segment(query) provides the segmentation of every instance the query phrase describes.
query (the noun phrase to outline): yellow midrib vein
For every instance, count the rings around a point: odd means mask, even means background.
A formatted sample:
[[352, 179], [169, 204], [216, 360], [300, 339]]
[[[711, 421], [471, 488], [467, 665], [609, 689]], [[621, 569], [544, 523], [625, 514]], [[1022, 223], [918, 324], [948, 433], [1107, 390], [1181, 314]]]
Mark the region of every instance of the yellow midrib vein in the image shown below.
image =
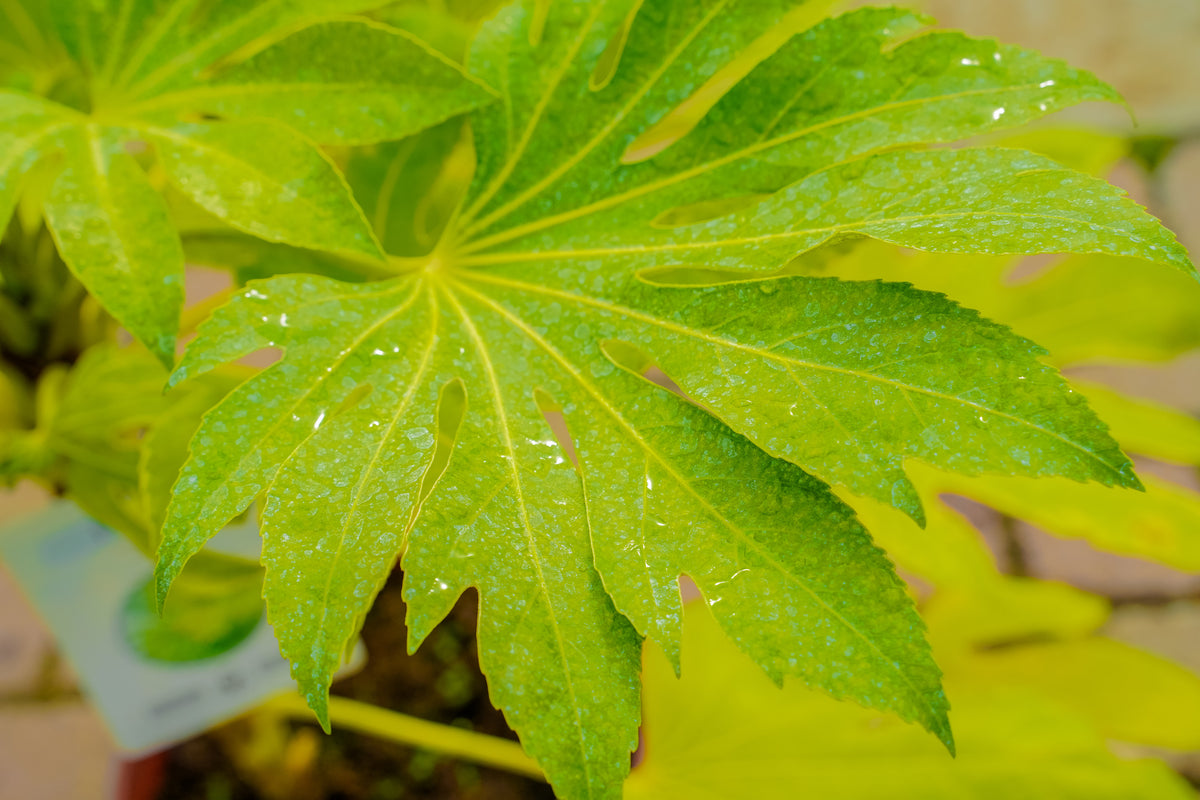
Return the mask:
[[[351, 502], [344, 516], [336, 550], [327, 565], [328, 573], [322, 598], [319, 622], [314, 627], [318, 641], [324, 646], [325, 628], [329, 611], [329, 599], [337, 566], [343, 554], [350, 527], [364, 498], [364, 493], [398, 422], [411, 406], [416, 394], [422, 383], [437, 344], [438, 305], [435, 293], [428, 284], [424, 284], [428, 290], [431, 321], [425, 347], [418, 367], [378, 444], [375, 448], [368, 463], [355, 487]], [[403, 537], [400, 546], [404, 546]]]
[[1143, 239], [1115, 226], [1057, 214], [999, 211], [988, 210], [939, 212], [872, 219], [864, 219], [820, 227], [799, 229], [755, 236], [669, 244], [568, 250], [505, 252], [463, 257], [457, 262], [466, 267], [491, 266], [536, 261], [647, 254], [681, 251], [685, 252], [726, 247], [738, 247], [813, 236], [832, 235], [841, 232], [859, 232], [872, 226], [928, 221], [967, 218], [1007, 218], [1061, 222], [1108, 231], [1139, 243], [1144, 243]]
[[529, 520], [527, 505], [517, 464], [517, 455], [513, 444], [499, 380], [492, 360], [483, 339], [471, 318], [448, 286], [443, 286], [443, 291], [463, 322], [466, 332], [474, 344], [488, 379], [499, 424], [499, 428], [507, 454], [507, 461], [512, 477], [512, 484], [534, 570], [547, 611], [561, 658], [563, 672], [570, 697], [581, 760], [589, 790], [591, 785], [591, 769], [577, 694], [574, 685], [573, 673], [567, 657], [566, 646], [541, 563], [541, 555]]

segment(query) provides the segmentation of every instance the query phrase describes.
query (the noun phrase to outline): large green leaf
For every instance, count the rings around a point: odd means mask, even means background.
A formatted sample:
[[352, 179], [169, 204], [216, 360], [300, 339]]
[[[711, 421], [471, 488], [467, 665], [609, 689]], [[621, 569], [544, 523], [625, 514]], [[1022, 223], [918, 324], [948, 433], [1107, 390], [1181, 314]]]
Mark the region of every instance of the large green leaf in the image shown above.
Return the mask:
[[179, 238], [171, 226], [164, 203], [134, 158], [126, 151], [118, 132], [92, 124], [69, 127], [56, 136], [66, 161], [45, 203], [45, 214], [62, 258], [86, 288], [135, 336], [166, 364], [172, 364], [179, 313], [183, 303], [183, 253]]
[[[920, 497], [905, 472], [918, 459], [965, 474], [1001, 473], [1140, 487], [1129, 463], [1081, 397], [1040, 360], [1045, 350], [941, 296], [902, 284], [791, 276], [699, 287], [715, 270], [775, 269], [840, 233], [858, 232], [937, 251], [1111, 251], [1191, 269], [1174, 239], [1114, 188], [1030, 154], [1004, 149], [924, 149], [926, 145], [1001, 129], [1084, 100], [1115, 97], [1095, 78], [1029, 52], [946, 32], [915, 36], [923, 20], [891, 9], [854, 12], [807, 30], [760, 63], [681, 140], [647, 145], [673, 110], [703, 94], [792, 4], [712, 0], [548, 3], [516, 2], [482, 25], [467, 62], [501, 97], [471, 114], [477, 172], [449, 219], [440, 240], [426, 252], [407, 234], [393, 238], [397, 185], [430, 193], [461, 151], [445, 141], [423, 151], [446, 158], [434, 179], [408, 162], [417, 140], [356, 156], [351, 174], [398, 277], [361, 284], [295, 274], [249, 283], [205, 323], [173, 378], [175, 386], [260, 349], [281, 348], [282, 357], [214, 407], [197, 431], [167, 514], [157, 576], [160, 602], [180, 568], [228, 520], [265, 494], [262, 532], [269, 616], [310, 704], [323, 719], [329, 678], [373, 597], [403, 551], [411, 646], [417, 646], [469, 586], [480, 591], [480, 657], [494, 697], [563, 797], [615, 796], [637, 720], [637, 634], [650, 638], [679, 660], [679, 575], [691, 576], [729, 636], [774, 680], [795, 677], [832, 695], [920, 722], [950, 745], [945, 699], [918, 620], [891, 567], [827, 482], [922, 517]], [[667, 287], [641, 279], [645, 267], [684, 266], [691, 285]], [[1089, 625], [1095, 608], [1083, 600], [1053, 630]], [[1034, 593], [1015, 590], [1004, 599], [1025, 612]], [[686, 400], [644, 380], [674, 381]]]
[[[1049, 251], [1139, 256], [1192, 271], [1185, 251], [1163, 227], [1117, 189], [1100, 180], [1067, 169], [1042, 157], [1016, 150], [971, 148], [958, 150], [900, 151], [864, 156], [821, 169], [769, 197], [712, 220], [650, 226], [634, 224], [637, 217], [651, 210], [625, 201], [613, 213], [566, 224], [545, 235], [527, 237], [489, 253], [478, 253], [468, 244], [462, 264], [476, 266], [532, 262], [604, 259], [613, 266], [650, 268], [668, 265], [702, 264], [710, 268], [759, 270], [783, 265], [794, 256], [841, 236], [858, 234], [934, 252], [975, 253], [1015, 253]], [[685, 207], [661, 211], [660, 216], [685, 213]]]
[[[536, 286], [525, 292], [511, 282], [497, 297], [518, 310], [513, 312], [469, 286], [495, 286], [495, 279], [479, 277], [467, 285], [457, 284], [441, 289], [479, 309], [485, 320], [473, 324], [494, 351], [503, 355], [510, 383], [517, 365], [536, 371], [518, 385], [543, 388], [566, 405], [565, 417], [576, 435], [587, 480], [591, 469], [596, 469], [595, 481], [606, 490], [589, 490], [590, 523], [600, 569], [611, 565], [606, 585], [618, 604], [647, 633], [670, 643], [672, 609], [670, 581], [685, 570], [710, 591], [710, 602], [730, 599], [731, 614], [740, 615], [746, 626], [737, 638], [774, 674], [807, 674], [811, 668], [803, 659], [790, 663], [795, 656], [780, 657], [780, 642], [817, 627], [843, 627], [843, 640], [857, 647], [885, 639], [886, 635], [866, 635], [825, 605], [815, 604], [819, 616], [808, 621], [800, 619], [794, 633], [782, 628], [767, 634], [747, 607], [765, 594], [779, 592], [787, 608], [804, 609], [807, 577], [796, 567], [785, 567], [788, 545], [774, 544], [762, 517], [754, 518], [735, 508], [740, 498], [720, 493], [719, 486], [705, 485], [698, 493], [691, 482], [711, 484], [711, 477], [684, 479], [707, 461], [736, 463], [738, 471], [725, 477], [730, 483], [761, 455], [732, 449], [708, 432], [713, 454], [694, 453], [704, 429], [687, 431], [693, 452], [677, 453], [678, 445], [645, 439], [637, 428], [662, 428], [664, 418], [680, 418], [683, 406], [668, 412], [641, 410], [645, 422], [630, 422], [622, 416], [638, 414], [639, 391], [608, 360], [595, 341], [611, 332], [625, 333], [639, 342], [642, 329], [656, 325], [711, 344], [715, 338], [704, 328], [688, 328], [664, 314], [657, 318], [612, 304], [601, 314], [579, 316], [566, 305], [572, 295], [557, 290], [550, 305]], [[347, 465], [345, 452], [361, 449], [364, 431], [371, 438], [371, 424], [391, 434], [388, 426], [376, 424], [383, 414], [402, 415], [411, 426], [422, 417], [399, 400], [418, 388], [401, 391], [394, 376], [407, 374], [415, 387], [425, 376], [415, 365], [423, 340], [433, 342], [434, 330], [418, 302], [422, 280], [410, 278], [388, 286], [338, 284], [314, 279], [283, 278], [255, 285], [202, 330], [201, 343], [209, 347], [190, 351], [174, 380], [181, 380], [216, 364], [266, 346], [282, 346], [288, 354], [279, 366], [256, 378], [208, 417], [192, 446], [211, 454], [202, 462], [194, 460], [186, 467], [170, 514], [160, 564], [164, 590], [172, 574], [228, 518], [244, 509], [266, 485], [288, 486], [288, 497], [277, 518], [269, 511], [263, 527], [269, 545], [277, 530], [282, 553], [293, 559], [306, 549], [290, 543], [300, 530], [313, 530], [301, 520], [313, 519], [318, 510], [302, 499], [314, 495], [312, 502], [361, 515], [355, 526], [380, 518], [384, 530], [403, 531], [419, 485], [420, 469], [433, 448], [432, 408], [438, 381], [426, 381], [424, 435], [412, 458], [393, 468], [409, 483], [407, 507], [378, 490], [363, 489], [364, 509], [348, 497], [330, 504], [323, 464], [336, 463], [344, 477]], [[1007, 435], [1034, 452], [1043, 450], [1047, 470], [1111, 480], [1132, 480], [1127, 464], [1097, 426], [1087, 422], [1080, 403], [1072, 400], [1053, 373], [1035, 362], [1036, 349], [967, 313], [959, 329], [947, 330], [947, 323], [964, 312], [941, 299], [895, 286], [795, 279], [778, 285], [779, 304], [767, 309], [770, 324], [795, 329], [794, 321], [781, 310], [794, 303], [788, 299], [789, 288], [802, 287], [806, 298], [820, 297], [821, 287], [832, 292], [825, 300], [832, 307], [852, 306], [855, 302], [885, 311], [889, 293], [894, 293], [900, 304], [883, 316], [904, 339], [894, 346], [898, 350], [928, 345], [935, 354], [938, 336], [926, 338], [926, 333], [948, 330], [941, 347], [972, 352], [994, 380], [995, 363], [1011, 364], [1012, 368], [1027, 372], [1030, 402], [1037, 398], [1036, 412], [1005, 406], [998, 412], [986, 408], [987, 394], [967, 396], [972, 421], [984, 411], [996, 418], [982, 422], [980, 437], [1003, 437], [1002, 424], [1019, 424], [1020, 433]], [[364, 541], [361, 532], [351, 537], [361, 547], [369, 547], [377, 562], [373, 564], [362, 555], [343, 568], [318, 555], [308, 570], [346, 579], [362, 573], [351, 585], [366, 581], [367, 589], [330, 595], [351, 601], [342, 618], [343, 629], [333, 638], [338, 647], [296, 648], [305, 653], [328, 652], [317, 673], [331, 674], [340, 650], [340, 642], [353, 630], [351, 613], [369, 601], [371, 586], [377, 586], [403, 540], [378, 533]], [[643, 551], [643, 561], [653, 557], [650, 585], [659, 584], [659, 591], [641, 592], [640, 587], [646, 584], [641, 563], [629, 563], [620, 557], [630, 549], [623, 539], [630, 527], [620, 508], [632, 491], [644, 496], [647, 476], [668, 504], [662, 511], [644, 507], [640, 514], [659, 519], [678, 518], [679, 528], [655, 536], [653, 553]], [[1057, 395], [1063, 398], [1056, 417], [1079, 420], [1081, 441], [1091, 441], [1099, 455], [1049, 432], [1040, 446], [1033, 444], [1030, 421], [1047, 412], [1044, 401]], [[755, 533], [742, 547], [746, 550], [728, 561], [715, 560], [718, 555], [698, 541], [686, 539], [680, 533], [703, 534], [705, 526], [726, 538], [748, 528]], [[995, 461], [1011, 472], [1044, 468], [1021, 464], [1021, 450], [1000, 449], [988, 455], [988, 438], [980, 438], [970, 454], [977, 464]], [[822, 581], [830, 587], [844, 586], [844, 578], [834, 565], [842, 560], [861, 569], [869, 565], [869, 544], [866, 552], [822, 561]], [[790, 502], [787, 483], [796, 479], [781, 476], [782, 464], [761, 478], [763, 496], [781, 498], [767, 504]], [[487, 371], [460, 364], [446, 376], [466, 380], [468, 397], [489, 388]], [[762, 293], [758, 286], [707, 290], [714, 298], [713, 307], [725, 313], [745, 305], [730, 300], [729, 291]], [[814, 514], [813, 525], [834, 535], [840, 550], [853, 540], [830, 525], [831, 519], [809, 500], [808, 513]], [[874, 701], [910, 714], [913, 700], [929, 693], [911, 690]], [[296, 582], [308, 579], [305, 572], [298, 570], [278, 576], [287, 587], [279, 602], [287, 609], [297, 595]], [[283, 630], [293, 630], [307, 638], [318, 628], [300, 623], [311, 618], [312, 607], [305, 605]], [[812, 683], [846, 696], [864, 698], [868, 695], [827, 680], [818, 671], [808, 676]], [[825, 450], [837, 444], [819, 438], [823, 425], [795, 438]], [[864, 652], [854, 650], [843, 657], [868, 658], [861, 670], [882, 680], [868, 664], [877, 656], [878, 644]], [[967, 422], [945, 408], [927, 412], [931, 418], [948, 419], [947, 424], [967, 429]], [[622, 470], [608, 464], [611, 457], [617, 464], [642, 463], [648, 466], [622, 480]], [[555, 445], [544, 432], [524, 431], [521, 440]], [[340, 433], [321, 433], [321, 439], [336, 436], [329, 444], [318, 449], [314, 432], [325, 425]], [[851, 397], [864, 393], [835, 382], [827, 391]], [[664, 291], [633, 286], [631, 292], [663, 299]], [[970, 390], [979, 382], [969, 369], [957, 376]], [[547, 313], [555, 314], [557, 328], [540, 334]], [[925, 365], [924, 376], [936, 380], [949, 372], [935, 368]], [[696, 292], [677, 292], [680, 299], [697, 308]], [[737, 345], [736, 328], [720, 324], [723, 334]], [[926, 681], [912, 677], [911, 661], [904, 682], [920, 686]], [[366, 398], [354, 397], [359, 386], [376, 387]], [[394, 444], [377, 446], [391, 458], [398, 458]], [[446, 339], [455, 328], [453, 318], [437, 336]], [[837, 379], [846, 380], [847, 366], [829, 370]], [[741, 582], [727, 589], [718, 588], [736, 573]], [[781, 517], [787, 521], [784, 535], [797, 521], [794, 514]], [[709, 507], [696, 517], [697, 496]], [[387, 486], [397, 485], [397, 473], [390, 478], [379, 477]], [[460, 433], [460, 446], [469, 450], [481, 443], [467, 443]], [[759, 337], [774, 338], [777, 334], [772, 329], [758, 332]], [[532, 410], [535, 404], [532, 394], [525, 394], [525, 405]], [[910, 318], [907, 329], [896, 321], [903, 313]], [[943, 453], [931, 446], [924, 452], [935, 458]], [[879, 395], [866, 392], [866, 399], [873, 407]], [[626, 481], [616, 487], [603, 486], [615, 479]], [[891, 402], [898, 405], [907, 403], [902, 394]], [[1005, 402], [1012, 402], [1011, 393], [999, 393]], [[817, 663], [836, 659], [823, 653]], [[594, 436], [599, 440], [594, 452], [589, 440]], [[315, 548], [318, 554], [330, 552], [328, 546]], [[854, 462], [862, 470], [863, 459], [856, 455]], [[936, 712], [926, 723], [936, 727]], [[995, 355], [988, 355], [989, 348], [1002, 347]], [[875, 612], [867, 603], [865, 619]], [[807, 456], [796, 459], [804, 463], [816, 460]], [[972, 470], [972, 462], [963, 462], [961, 468]], [[280, 463], [288, 472], [275, 475]], [[692, 561], [700, 552], [705, 555], [701, 562]], [[693, 361], [700, 349], [694, 346], [691, 351]], [[890, 482], [884, 500], [892, 498]], [[396, 387], [383, 394], [381, 386]], [[665, 596], [669, 605], [659, 610]], [[373, 503], [385, 504], [372, 512]], [[895, 599], [884, 606], [901, 605]], [[918, 322], [927, 315], [933, 322]], [[894, 375], [886, 385], [894, 387]], [[330, 577], [318, 585], [328, 586]], [[976, 339], [967, 338], [975, 330]]]

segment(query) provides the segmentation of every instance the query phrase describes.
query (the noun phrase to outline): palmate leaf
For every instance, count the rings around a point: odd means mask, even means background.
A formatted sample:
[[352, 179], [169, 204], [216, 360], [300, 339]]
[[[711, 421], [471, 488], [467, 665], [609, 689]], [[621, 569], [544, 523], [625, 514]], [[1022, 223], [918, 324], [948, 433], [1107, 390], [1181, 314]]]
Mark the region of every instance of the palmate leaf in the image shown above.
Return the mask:
[[165, 363], [172, 363], [182, 297], [182, 250], [159, 199], [130, 152], [148, 141], [174, 184], [197, 203], [232, 226], [271, 240], [382, 260], [383, 254], [337, 168], [315, 145], [376, 142], [405, 137], [494, 99], [492, 93], [451, 62], [407, 33], [346, 14], [382, 4], [368, 0], [350, 4], [328, 0], [55, 0], [48, 11], [53, 24], [41, 35], [57, 39], [76, 66], [67, 90], [57, 90], [54, 103], [14, 91], [0, 93], [0, 222], [8, 222], [22, 177], [56, 150], [64, 160], [45, 210], [63, 260], [109, 311]]
[[[1093, 77], [1032, 53], [946, 32], [915, 36], [923, 21], [902, 11], [866, 10], [825, 22], [798, 36], [750, 72], [689, 134], [663, 150], [653, 128], [794, 5], [724, 0], [544, 3], [529, 1], [503, 8], [475, 37], [467, 63], [501, 98], [470, 116], [478, 163], [472, 184], [430, 255], [394, 259], [401, 276], [362, 285], [294, 274], [250, 283], [205, 323], [171, 381], [176, 385], [261, 348], [280, 347], [282, 359], [236, 389], [203, 419], [167, 514], [157, 576], [160, 603], [183, 564], [228, 520], [262, 495], [267, 610], [301, 687], [323, 721], [328, 680], [375, 594], [402, 553], [412, 648], [417, 646], [469, 586], [480, 591], [480, 659], [495, 699], [563, 797], [615, 797], [636, 733], [638, 635], [652, 638], [679, 664], [680, 574], [695, 580], [725, 632], [777, 682], [792, 677], [830, 694], [917, 721], [951, 745], [944, 695], [918, 619], [889, 563], [827, 482], [923, 517], [920, 500], [904, 469], [912, 458], [968, 474], [1050, 475], [1137, 488], [1132, 467], [1083, 400], [1040, 360], [1043, 349], [939, 295], [899, 284], [753, 275], [850, 231], [935, 250], [1115, 252], [1191, 269], [1172, 236], [1110, 186], [1029, 154], [1001, 149], [925, 150], [922, 146], [1003, 128], [1084, 100], [1115, 97]], [[395, 187], [416, 178], [401, 147], [378, 150], [383, 176], [361, 182], [379, 237], [415, 204], [391, 202]], [[668, 267], [738, 270], [751, 281], [703, 287], [652, 285]], [[645, 380], [666, 373], [691, 401]]]

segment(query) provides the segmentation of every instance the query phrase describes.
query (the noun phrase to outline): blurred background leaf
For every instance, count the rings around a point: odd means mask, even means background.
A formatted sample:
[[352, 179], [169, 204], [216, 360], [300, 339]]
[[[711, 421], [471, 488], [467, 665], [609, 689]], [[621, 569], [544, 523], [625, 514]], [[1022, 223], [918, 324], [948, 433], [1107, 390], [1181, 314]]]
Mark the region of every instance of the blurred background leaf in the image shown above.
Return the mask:
[[1106, 738], [1194, 746], [1200, 739], [1200, 680], [1175, 665], [1124, 645], [1098, 638], [1052, 644], [1035, 644], [964, 654], [946, 664], [946, 682], [955, 704], [952, 715], [961, 754], [952, 760], [916, 728], [843, 702], [839, 704], [795, 684], [780, 691], [726, 640], [703, 605], [689, 604], [685, 616], [682, 678], [676, 679], [665, 657], [651, 645], [645, 657], [644, 758], [626, 782], [626, 800], [717, 800], [731, 797], [852, 799], [857, 798], [981, 798], [1044, 798], [1048, 800], [1169, 800], [1195, 797], [1191, 787], [1161, 762], [1120, 759], [1106, 747]]

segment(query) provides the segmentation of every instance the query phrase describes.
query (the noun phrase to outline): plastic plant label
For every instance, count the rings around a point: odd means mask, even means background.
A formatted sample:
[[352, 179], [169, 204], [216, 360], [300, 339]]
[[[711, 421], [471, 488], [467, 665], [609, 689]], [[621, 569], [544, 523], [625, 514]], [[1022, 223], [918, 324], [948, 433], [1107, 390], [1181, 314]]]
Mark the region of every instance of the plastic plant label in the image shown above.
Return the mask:
[[[292, 690], [291, 674], [263, 612], [260, 573], [254, 563], [217, 554], [198, 560], [190, 581], [173, 590], [163, 617], [154, 610], [151, 563], [124, 538], [87, 517], [69, 503], [63, 503], [0, 529], [0, 558], [47, 624], [120, 749], [135, 755], [152, 751], [193, 735], [249, 709], [279, 692]], [[251, 521], [226, 532], [231, 538], [253, 539], [255, 525]], [[350, 667], [362, 664], [362, 646], [357, 647]]]

